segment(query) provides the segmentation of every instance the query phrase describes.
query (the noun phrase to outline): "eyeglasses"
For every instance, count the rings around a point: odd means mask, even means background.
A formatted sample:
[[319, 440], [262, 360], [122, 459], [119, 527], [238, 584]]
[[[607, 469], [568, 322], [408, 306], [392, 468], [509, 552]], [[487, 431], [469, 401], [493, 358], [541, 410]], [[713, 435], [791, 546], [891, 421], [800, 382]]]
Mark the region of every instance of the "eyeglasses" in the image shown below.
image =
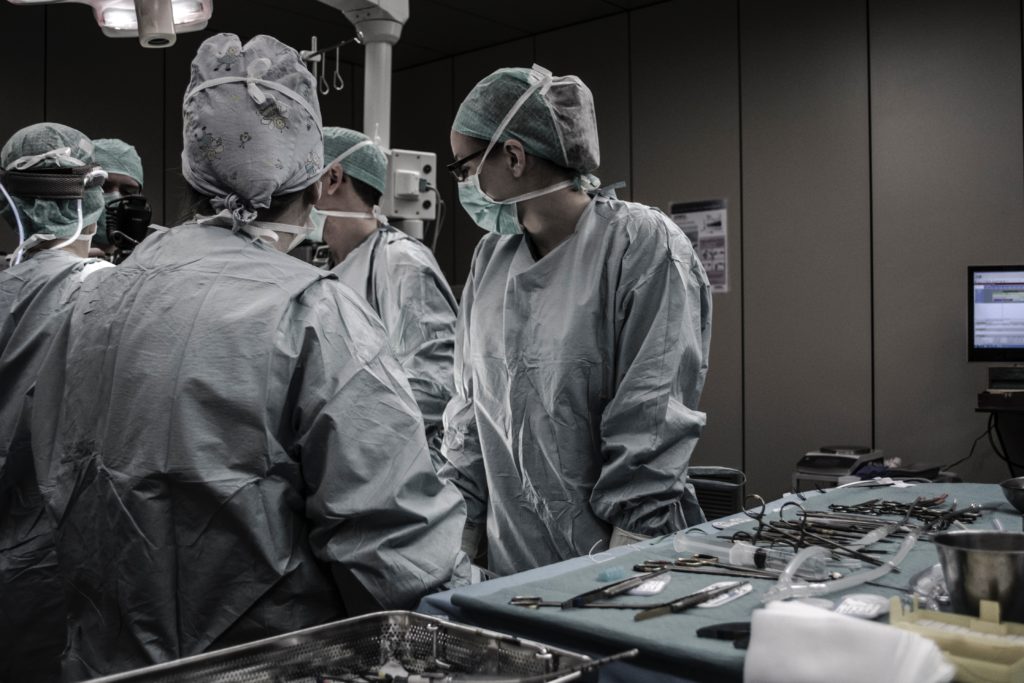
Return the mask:
[[461, 182], [465, 181], [468, 176], [468, 170], [465, 166], [466, 163], [482, 155], [487, 150], [481, 149], [477, 151], [459, 159], [457, 159], [446, 166], [446, 169], [455, 177], [457, 181]]

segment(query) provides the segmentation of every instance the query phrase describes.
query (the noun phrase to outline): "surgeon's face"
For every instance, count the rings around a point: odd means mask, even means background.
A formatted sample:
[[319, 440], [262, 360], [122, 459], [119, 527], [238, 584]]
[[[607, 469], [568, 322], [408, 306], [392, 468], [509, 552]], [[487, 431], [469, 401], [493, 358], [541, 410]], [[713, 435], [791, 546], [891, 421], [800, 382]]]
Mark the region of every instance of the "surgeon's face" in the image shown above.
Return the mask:
[[132, 178], [126, 175], [118, 173], [109, 173], [103, 185], [103, 193], [108, 195], [114, 193], [118, 194], [122, 196], [136, 195], [141, 193], [142, 189], [139, 183]]
[[[450, 140], [453, 157], [453, 162], [460, 162], [452, 170], [453, 175], [461, 182], [475, 173], [482, 159], [482, 155], [487, 146], [487, 142], [452, 131], [450, 136]], [[492, 155], [497, 150], [492, 149]]]

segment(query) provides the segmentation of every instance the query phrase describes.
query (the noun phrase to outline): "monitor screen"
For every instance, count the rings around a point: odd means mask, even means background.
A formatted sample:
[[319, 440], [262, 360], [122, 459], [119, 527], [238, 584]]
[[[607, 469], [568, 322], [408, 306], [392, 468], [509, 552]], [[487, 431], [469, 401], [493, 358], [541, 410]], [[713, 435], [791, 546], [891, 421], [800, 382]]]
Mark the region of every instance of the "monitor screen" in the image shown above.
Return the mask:
[[1012, 266], [969, 266], [968, 271], [969, 300], [968, 311], [968, 360], [987, 362], [1024, 362], [1024, 265]]

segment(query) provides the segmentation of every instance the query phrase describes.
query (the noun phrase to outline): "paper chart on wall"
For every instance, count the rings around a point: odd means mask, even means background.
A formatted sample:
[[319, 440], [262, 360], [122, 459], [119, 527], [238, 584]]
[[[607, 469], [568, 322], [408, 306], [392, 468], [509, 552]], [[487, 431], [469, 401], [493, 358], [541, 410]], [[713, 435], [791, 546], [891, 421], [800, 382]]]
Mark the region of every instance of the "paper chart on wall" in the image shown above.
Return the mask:
[[675, 202], [670, 205], [670, 217], [686, 234], [706, 271], [713, 293], [728, 293], [727, 199], [715, 199], [689, 202]]

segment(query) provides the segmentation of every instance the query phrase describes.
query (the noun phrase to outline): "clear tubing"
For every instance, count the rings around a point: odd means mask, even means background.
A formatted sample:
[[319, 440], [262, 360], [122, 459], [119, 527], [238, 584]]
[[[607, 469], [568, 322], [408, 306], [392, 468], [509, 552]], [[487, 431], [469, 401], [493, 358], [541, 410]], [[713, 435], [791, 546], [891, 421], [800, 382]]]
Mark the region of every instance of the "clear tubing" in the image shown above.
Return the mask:
[[[724, 543], [679, 532], [674, 539], [673, 546], [676, 551], [712, 556], [725, 563], [737, 566], [783, 571], [793, 562], [794, 553], [776, 548], [762, 548], [740, 541]], [[822, 580], [828, 578], [830, 572], [826, 558], [813, 558], [800, 566], [800, 573], [804, 578]]]
[[874, 581], [884, 576], [901, 564], [916, 542], [920, 532], [916, 529], [907, 534], [893, 559], [881, 565], [864, 571], [851, 574], [835, 581], [808, 583], [794, 583], [793, 579], [802, 563], [812, 558], [830, 554], [827, 549], [815, 546], [805, 548], [798, 553], [783, 572], [775, 586], [767, 590], [762, 598], [763, 603], [784, 599], [813, 597], [849, 589], [870, 581]]

